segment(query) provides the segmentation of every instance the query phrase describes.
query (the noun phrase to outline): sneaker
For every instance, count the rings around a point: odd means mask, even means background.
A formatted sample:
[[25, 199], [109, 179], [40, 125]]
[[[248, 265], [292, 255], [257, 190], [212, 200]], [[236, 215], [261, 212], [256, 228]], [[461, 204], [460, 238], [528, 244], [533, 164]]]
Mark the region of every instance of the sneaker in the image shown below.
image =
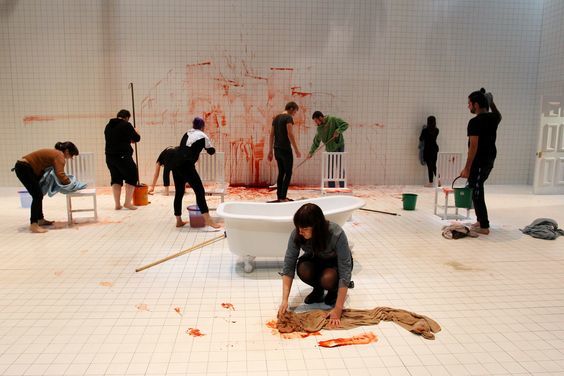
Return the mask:
[[337, 294], [338, 290], [329, 290], [327, 294], [324, 299], [324, 303], [329, 306], [334, 306], [336, 302], [337, 298]]
[[480, 228], [480, 223], [478, 222], [476, 222], [472, 224], [469, 226], [473, 229], [476, 228]]
[[308, 295], [306, 297], [304, 300], [304, 303], [307, 304], [320, 303], [324, 301], [323, 297], [324, 295], [324, 289], [320, 288], [314, 288], [312, 292]]

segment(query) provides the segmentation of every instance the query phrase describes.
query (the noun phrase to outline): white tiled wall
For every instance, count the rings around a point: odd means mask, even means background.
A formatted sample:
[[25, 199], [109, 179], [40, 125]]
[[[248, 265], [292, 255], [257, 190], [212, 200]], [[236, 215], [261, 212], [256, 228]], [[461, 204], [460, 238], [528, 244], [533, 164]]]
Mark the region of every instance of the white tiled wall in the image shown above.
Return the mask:
[[[99, 155], [98, 180], [103, 185], [109, 181], [103, 158], [103, 127], [120, 108], [132, 109], [128, 83], [135, 83], [137, 125], [143, 137], [138, 149], [142, 181], [149, 181], [157, 154], [165, 147], [177, 143], [194, 115], [206, 115], [209, 131], [221, 151], [226, 151], [232, 183], [259, 184], [272, 181], [277, 168], [263, 160], [264, 141], [272, 117], [289, 100], [296, 100], [305, 111], [298, 115], [298, 140], [303, 153], [307, 151], [314, 133], [311, 112], [317, 109], [349, 120], [351, 128], [346, 134], [351, 169], [349, 176], [353, 184], [423, 184], [426, 173], [417, 161], [417, 137], [427, 115], [436, 115], [441, 133], [438, 141], [442, 151], [466, 151], [467, 95], [482, 86], [493, 92], [504, 119], [499, 131], [498, 159], [491, 183], [531, 183], [538, 112], [537, 73], [541, 71], [541, 82], [562, 70], [562, 47], [556, 57], [544, 52], [541, 37], [562, 45], [561, 1], [546, 1], [544, 20], [552, 16], [551, 27], [543, 30], [543, 0], [486, 1], [422, 0], [322, 0], [297, 2], [256, 0], [230, 1], [48, 1], [0, 1], [0, 185], [18, 185], [16, 178], [8, 171], [18, 157], [30, 151], [67, 139], [75, 142], [81, 151], [94, 151]], [[295, 172], [294, 182], [312, 184], [318, 181], [320, 163], [316, 158]]]

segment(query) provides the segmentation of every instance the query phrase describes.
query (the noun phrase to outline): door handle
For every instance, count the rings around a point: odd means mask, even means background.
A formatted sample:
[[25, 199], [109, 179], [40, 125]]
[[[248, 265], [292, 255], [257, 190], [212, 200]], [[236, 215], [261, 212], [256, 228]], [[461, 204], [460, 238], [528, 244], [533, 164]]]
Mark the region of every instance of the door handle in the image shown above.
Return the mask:
[[536, 153], [537, 158], [542, 158], [542, 151], [540, 151]]

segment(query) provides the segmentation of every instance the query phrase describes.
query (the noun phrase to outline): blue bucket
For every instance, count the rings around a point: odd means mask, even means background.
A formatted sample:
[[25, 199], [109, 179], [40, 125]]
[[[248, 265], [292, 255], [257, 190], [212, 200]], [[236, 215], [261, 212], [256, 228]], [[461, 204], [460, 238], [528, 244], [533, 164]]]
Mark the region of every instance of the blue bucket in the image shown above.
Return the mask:
[[32, 201], [32, 197], [28, 192], [27, 190], [19, 190], [18, 193], [20, 197], [20, 202], [21, 208], [31, 208]]

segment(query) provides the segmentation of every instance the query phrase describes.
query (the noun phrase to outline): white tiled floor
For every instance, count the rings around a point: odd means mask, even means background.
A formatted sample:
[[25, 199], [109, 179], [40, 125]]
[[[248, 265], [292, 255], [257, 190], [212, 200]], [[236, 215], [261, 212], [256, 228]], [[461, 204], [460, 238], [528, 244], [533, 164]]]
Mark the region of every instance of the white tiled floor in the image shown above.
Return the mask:
[[[366, 199], [368, 208], [398, 212], [400, 217], [359, 211], [344, 227], [354, 244], [355, 267], [353, 277], [356, 287], [350, 292], [346, 307], [359, 308], [390, 306], [428, 315], [440, 323], [443, 329], [434, 341], [427, 341], [391, 323], [347, 331], [323, 332], [321, 337], [288, 340], [272, 335], [265, 323], [274, 318], [281, 298], [280, 259], [258, 260], [258, 270], [246, 275], [223, 241], [136, 274], [137, 267], [214, 237], [218, 234], [173, 226], [172, 197], [152, 196], [150, 205], [135, 211], [113, 211], [110, 195], [98, 195], [100, 223], [54, 229], [45, 234], [30, 234], [27, 229], [28, 209], [20, 209], [16, 189], [2, 189], [0, 197], [3, 212], [0, 233], [4, 240], [0, 250], [0, 375], [241, 375], [445, 375], [564, 374], [564, 237], [553, 241], [533, 239], [517, 230], [538, 217], [550, 217], [564, 225], [564, 196], [533, 196], [527, 186], [487, 186], [486, 193], [492, 224], [492, 234], [474, 239], [447, 240], [441, 237], [441, 226], [448, 223], [432, 215], [433, 189], [414, 187], [355, 188], [355, 193]], [[317, 346], [319, 340], [353, 335], [365, 331], [374, 331], [380, 339], [374, 344], [325, 349]], [[45, 217], [61, 221], [66, 219], [64, 197], [45, 198]], [[416, 211], [401, 211], [400, 193], [408, 189], [419, 194]], [[310, 289], [296, 279], [291, 297], [291, 305], [303, 309], [301, 302]], [[265, 200], [274, 196], [240, 189], [233, 191], [227, 200], [246, 198]], [[194, 338], [185, 333], [190, 328], [199, 328], [206, 336]], [[316, 195], [312, 191], [290, 191], [291, 198]], [[235, 312], [220, 307], [223, 302], [233, 303]], [[194, 201], [193, 196], [186, 195], [186, 204]]]

